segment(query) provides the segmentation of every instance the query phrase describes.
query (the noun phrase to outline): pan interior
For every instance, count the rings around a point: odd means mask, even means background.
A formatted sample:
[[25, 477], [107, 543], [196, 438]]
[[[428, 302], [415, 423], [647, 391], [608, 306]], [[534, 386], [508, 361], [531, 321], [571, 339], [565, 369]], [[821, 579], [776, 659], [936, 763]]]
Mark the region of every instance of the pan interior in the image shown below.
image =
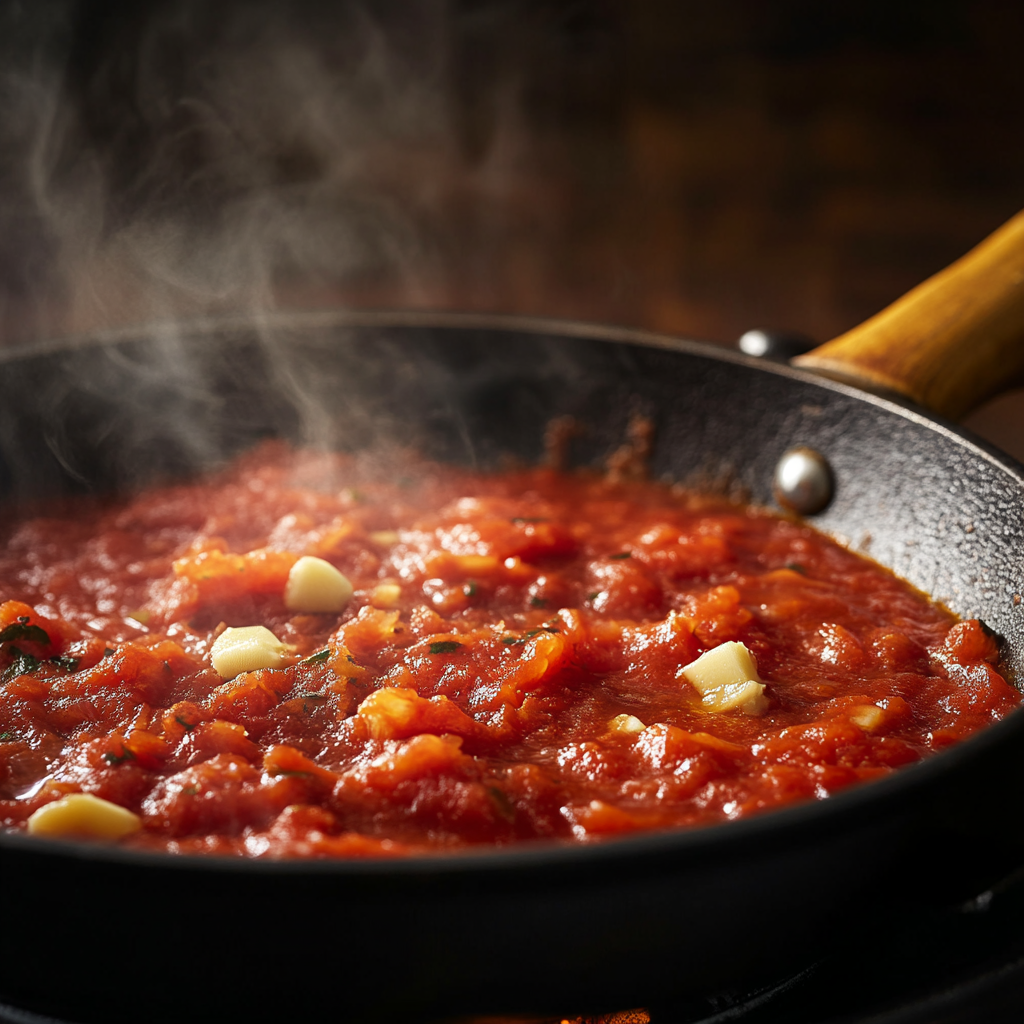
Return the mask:
[[162, 328], [141, 338], [108, 338], [8, 359], [0, 367], [0, 496], [9, 503], [66, 493], [130, 489], [213, 466], [267, 436], [348, 450], [412, 445], [431, 458], [495, 469], [511, 458], [533, 464], [542, 457], [545, 426], [555, 416], [571, 415], [585, 428], [571, 446], [573, 463], [597, 466], [623, 439], [631, 416], [646, 415], [657, 424], [652, 474], [771, 506], [771, 480], [779, 456], [793, 445], [810, 445], [827, 457], [837, 480], [836, 498], [812, 523], [887, 566], [962, 616], [979, 616], [1004, 639], [1005, 665], [1017, 679], [1024, 677], [1022, 478], [1016, 463], [917, 413], [828, 382], [704, 346], [625, 331], [451, 317], [335, 315], [281, 318], [258, 329], [235, 325]]

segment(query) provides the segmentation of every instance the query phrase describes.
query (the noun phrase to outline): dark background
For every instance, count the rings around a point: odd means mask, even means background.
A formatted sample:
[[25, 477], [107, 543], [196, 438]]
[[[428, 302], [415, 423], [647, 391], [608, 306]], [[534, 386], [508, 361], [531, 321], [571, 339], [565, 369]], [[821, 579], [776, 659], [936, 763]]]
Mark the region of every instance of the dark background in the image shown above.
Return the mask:
[[1024, 4], [992, 0], [900, 2], [537, 0], [409, 0], [399, 3], [6, 3], [0, 16], [3, 87], [0, 144], [0, 329], [5, 342], [174, 313], [257, 306], [345, 304], [489, 310], [609, 321], [729, 341], [750, 326], [794, 327], [822, 341], [852, 326], [970, 247], [1024, 204], [1024, 81], [1019, 56]]

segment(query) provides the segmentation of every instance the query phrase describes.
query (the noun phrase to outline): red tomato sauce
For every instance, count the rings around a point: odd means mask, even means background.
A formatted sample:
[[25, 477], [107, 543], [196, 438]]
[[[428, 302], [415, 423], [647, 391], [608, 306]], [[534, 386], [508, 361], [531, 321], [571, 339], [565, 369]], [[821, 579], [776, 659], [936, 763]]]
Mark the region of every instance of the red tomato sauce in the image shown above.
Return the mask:
[[[647, 482], [611, 483], [597, 476], [536, 469], [487, 475], [415, 461], [309, 453], [270, 442], [212, 477], [112, 502], [54, 506], [46, 515], [5, 523], [0, 578], [0, 815], [7, 831], [22, 831], [34, 811], [71, 793], [87, 792], [135, 812], [142, 824], [122, 845], [173, 852], [284, 857], [378, 856], [545, 839], [584, 842], [637, 831], [709, 824], [835, 793], [917, 761], [1007, 714], [1021, 699], [997, 671], [997, 645], [978, 622], [956, 619], [889, 572], [796, 521]], [[709, 711], [679, 669], [726, 641], [741, 641], [753, 655], [768, 698], [763, 714]], [[288, 612], [282, 596], [290, 568], [301, 554], [323, 557], [348, 577], [356, 592], [341, 614]], [[289, 665], [222, 678], [211, 667], [210, 646], [225, 626], [265, 625], [290, 648]]]

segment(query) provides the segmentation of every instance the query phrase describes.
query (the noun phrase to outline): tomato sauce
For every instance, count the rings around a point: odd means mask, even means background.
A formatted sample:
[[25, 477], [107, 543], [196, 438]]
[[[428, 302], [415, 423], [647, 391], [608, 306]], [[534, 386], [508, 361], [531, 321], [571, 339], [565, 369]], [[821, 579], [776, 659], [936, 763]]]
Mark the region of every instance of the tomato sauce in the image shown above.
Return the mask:
[[[133, 811], [141, 824], [121, 844], [171, 852], [283, 857], [380, 856], [547, 839], [584, 842], [638, 831], [710, 824], [833, 794], [916, 761], [1005, 715], [1021, 701], [997, 670], [998, 646], [977, 621], [959, 621], [887, 571], [794, 520], [657, 484], [535, 469], [485, 475], [399, 456], [377, 458], [296, 451], [274, 441], [211, 477], [110, 502], [78, 502], [5, 524], [0, 582], [0, 818], [8, 831], [19, 831], [39, 808], [73, 793], [89, 793]], [[680, 669], [728, 641], [740, 641], [754, 658], [767, 700], [759, 713], [709, 710]], [[281, 598], [292, 566], [302, 554], [323, 558], [347, 576], [355, 592], [341, 613], [294, 613]], [[266, 625], [287, 648], [286, 665], [223, 678], [211, 667], [211, 645], [225, 627]]]

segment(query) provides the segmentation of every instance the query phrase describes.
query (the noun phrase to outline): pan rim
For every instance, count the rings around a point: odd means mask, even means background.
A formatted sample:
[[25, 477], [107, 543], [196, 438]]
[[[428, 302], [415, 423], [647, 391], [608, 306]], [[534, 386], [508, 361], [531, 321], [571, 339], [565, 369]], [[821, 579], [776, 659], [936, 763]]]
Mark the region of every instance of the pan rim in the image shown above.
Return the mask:
[[[670, 829], [606, 839], [590, 844], [550, 841], [383, 858], [270, 859], [210, 854], [180, 854], [115, 847], [83, 841], [43, 839], [17, 833], [0, 833], [0, 852], [39, 854], [56, 860], [100, 862], [127, 867], [203, 872], [252, 872], [286, 877], [298, 875], [413, 878], [423, 876], [455, 876], [466, 879], [505, 875], [513, 868], [525, 876], [546, 872], [575, 874], [622, 860], [633, 864], [673, 857], [673, 870], [683, 870], [689, 862], [714, 857], [723, 861], [755, 842], [788, 845], [805, 833], [828, 827], [838, 819], [875, 813], [919, 789], [926, 788], [1024, 730], [1024, 705], [951, 747], [882, 778], [854, 785], [825, 800], [815, 799], [739, 819], [698, 827]], [[768, 362], [707, 341], [687, 339], [643, 329], [552, 318], [483, 313], [375, 309], [343, 310], [330, 308], [289, 310], [251, 316], [216, 316], [152, 322], [45, 340], [33, 345], [15, 345], [0, 351], [0, 367], [36, 357], [129, 343], [164, 333], [184, 337], [272, 330], [312, 331], [345, 328], [430, 328], [516, 332], [658, 348], [740, 365], [799, 381], [873, 405], [939, 433], [1014, 478], [1024, 493], [1024, 465], [968, 430], [923, 409], [788, 365]]]
[[967, 442], [980, 450], [987, 460], [1012, 473], [1024, 487], [1024, 464], [960, 425], [893, 394], [877, 394], [819, 373], [752, 356], [713, 341], [681, 337], [649, 329], [562, 318], [495, 313], [402, 309], [346, 309], [324, 308], [281, 310], [255, 315], [231, 315], [152, 320], [115, 328], [44, 338], [32, 344], [21, 343], [0, 349], [0, 366], [36, 356], [69, 353], [92, 347], [130, 343], [148, 335], [194, 336], [217, 333], [250, 333], [261, 330], [355, 328], [429, 328], [506, 331], [636, 345], [674, 351], [730, 362], [817, 386], [895, 412], [914, 423], [927, 426], [952, 439]]

